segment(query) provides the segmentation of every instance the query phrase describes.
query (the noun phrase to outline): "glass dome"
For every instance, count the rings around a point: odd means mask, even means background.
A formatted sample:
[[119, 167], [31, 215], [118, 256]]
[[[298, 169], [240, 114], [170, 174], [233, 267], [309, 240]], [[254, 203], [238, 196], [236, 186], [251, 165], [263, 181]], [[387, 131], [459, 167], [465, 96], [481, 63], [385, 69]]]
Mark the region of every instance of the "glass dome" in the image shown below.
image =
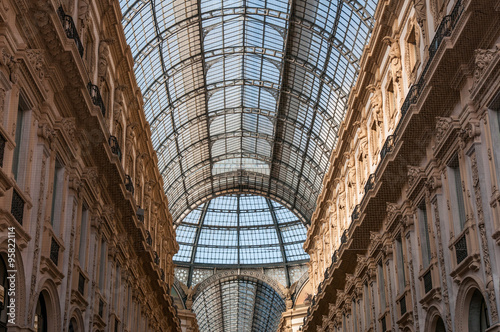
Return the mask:
[[280, 204], [262, 196], [237, 194], [217, 197], [201, 205], [185, 217], [176, 228], [177, 238], [180, 248], [179, 252], [174, 256], [174, 261], [180, 265], [201, 265], [216, 266], [283, 265], [303, 263], [309, 259], [302, 246], [306, 238], [306, 228], [296, 215]]

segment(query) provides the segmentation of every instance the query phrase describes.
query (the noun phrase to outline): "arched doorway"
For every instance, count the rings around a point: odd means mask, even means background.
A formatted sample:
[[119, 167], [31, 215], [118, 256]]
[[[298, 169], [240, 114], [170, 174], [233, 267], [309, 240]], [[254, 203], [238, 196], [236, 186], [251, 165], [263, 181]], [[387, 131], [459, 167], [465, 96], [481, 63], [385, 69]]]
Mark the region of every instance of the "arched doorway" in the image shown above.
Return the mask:
[[34, 322], [34, 327], [36, 332], [48, 332], [48, 320], [46, 303], [45, 298], [43, 293], [40, 293], [37, 304], [35, 313]]
[[480, 291], [477, 289], [475, 289], [470, 301], [469, 305], [468, 318], [468, 324], [469, 332], [485, 332], [489, 326], [488, 310], [483, 296]]

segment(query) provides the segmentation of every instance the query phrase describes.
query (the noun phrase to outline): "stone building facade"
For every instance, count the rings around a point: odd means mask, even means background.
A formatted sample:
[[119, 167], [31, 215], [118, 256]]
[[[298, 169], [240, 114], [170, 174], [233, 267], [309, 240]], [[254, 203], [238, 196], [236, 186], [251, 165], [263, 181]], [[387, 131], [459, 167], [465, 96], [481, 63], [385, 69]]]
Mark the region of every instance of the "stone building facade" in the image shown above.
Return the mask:
[[500, 126], [500, 2], [495, 0], [388, 0], [379, 2], [371, 41], [365, 50], [357, 85], [350, 95], [347, 116], [340, 131], [338, 144], [331, 158], [332, 167], [326, 177], [304, 248], [310, 255], [310, 277], [315, 293], [302, 328], [307, 331], [499, 331], [500, 285], [499, 281], [500, 261]]
[[[142, 98], [133, 74], [133, 61], [120, 24], [121, 16], [118, 1], [60, 0], [2, 0], [0, 4], [0, 231], [0, 331], [5, 331], [8, 320], [13, 318], [7, 305], [15, 300], [15, 317], [8, 325], [8, 331], [180, 331], [180, 325], [170, 293], [173, 282], [172, 257], [178, 249], [161, 177], [157, 168], [157, 159], [151, 143], [149, 127], [142, 108]], [[15, 270], [15, 284], [10, 282], [11, 270]], [[8, 295], [14, 286], [16, 295]]]

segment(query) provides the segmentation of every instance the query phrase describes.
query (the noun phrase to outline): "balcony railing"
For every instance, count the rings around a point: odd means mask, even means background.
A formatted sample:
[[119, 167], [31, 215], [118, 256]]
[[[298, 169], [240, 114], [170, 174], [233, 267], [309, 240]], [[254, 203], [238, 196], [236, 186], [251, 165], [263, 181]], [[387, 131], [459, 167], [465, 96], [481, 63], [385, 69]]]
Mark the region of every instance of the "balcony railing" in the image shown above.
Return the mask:
[[102, 116], [105, 117], [106, 115], [106, 111], [104, 103], [98, 87], [99, 86], [93, 85], [90, 81], [87, 86], [90, 96], [94, 105], [99, 107], [101, 110]]
[[467, 243], [465, 234], [463, 234], [461, 238], [454, 244], [455, 250], [457, 265], [461, 263], [462, 261], [468, 257], [467, 247]]
[[24, 208], [25, 203], [23, 199], [20, 195], [16, 190], [13, 190], [13, 193], [11, 205], [11, 213], [17, 222], [22, 225], [23, 224], [23, 220]]
[[146, 232], [146, 242], [150, 247], [152, 244], [152, 238], [150, 233], [147, 229]]
[[342, 232], [341, 240], [341, 244], [343, 244], [347, 242], [347, 230], [344, 230], [343, 234]]
[[428, 293], [433, 288], [432, 283], [432, 275], [430, 270], [424, 274], [423, 278], [424, 286], [425, 293]]
[[384, 159], [387, 154], [393, 151], [394, 147], [395, 136], [393, 135], [389, 135], [386, 140], [382, 149], [380, 153], [381, 161]]
[[155, 251], [154, 250], [153, 255], [155, 264], [159, 265], [160, 263], [160, 258], [157, 252]]
[[63, 28], [66, 34], [67, 38], [73, 39], [75, 43], [79, 53], [80, 57], [83, 57], [84, 52], [84, 48], [79, 36], [74, 22], [72, 17], [68, 15], [67, 16], [62, 8], [63, 7], [59, 7], [58, 12]]
[[60, 247], [58, 243], [52, 237], [51, 241], [50, 254], [50, 259], [57, 267], [58, 263], [59, 253]]
[[371, 173], [366, 183], [364, 188], [365, 194], [370, 190], [374, 188], [376, 180], [376, 175], [375, 173]]
[[130, 176], [128, 175], [126, 175], [125, 178], [125, 186], [126, 190], [130, 192], [132, 194], [134, 194], [134, 187]]
[[356, 205], [351, 216], [351, 220], [354, 221], [358, 219], [359, 219], [360, 215], [361, 206], [359, 204], [357, 205]]
[[0, 133], [0, 167], [4, 168], [3, 167], [3, 164], [5, 148], [6, 142], [7, 142], [5, 138]]
[[161, 268], [160, 271], [160, 279], [163, 281], [165, 281], [165, 273], [163, 268]]
[[122, 155], [117, 138], [114, 136], [110, 136], [108, 142], [110, 147], [113, 154], [117, 155], [120, 161], [122, 160]]

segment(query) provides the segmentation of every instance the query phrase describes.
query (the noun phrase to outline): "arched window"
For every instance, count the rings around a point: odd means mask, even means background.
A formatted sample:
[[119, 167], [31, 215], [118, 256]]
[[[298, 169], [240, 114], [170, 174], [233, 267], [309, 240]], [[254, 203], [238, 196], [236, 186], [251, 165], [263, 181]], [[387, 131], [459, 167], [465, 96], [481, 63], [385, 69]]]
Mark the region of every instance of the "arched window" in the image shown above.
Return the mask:
[[72, 318], [69, 325], [68, 332], [75, 332], [79, 331], [78, 326], [78, 324], [75, 318]]
[[479, 290], [476, 289], [473, 294], [469, 306], [469, 317], [468, 322], [469, 328], [469, 332], [485, 332], [490, 325], [489, 323], [487, 307], [484, 298]]
[[40, 294], [39, 297], [36, 308], [34, 322], [34, 328], [36, 332], [48, 332], [48, 327], [47, 329], [48, 322], [46, 303], [43, 294]]
[[446, 330], [443, 319], [440, 317], [438, 317], [436, 323], [435, 328], [435, 332], [446, 332]]
[[7, 332], [7, 309], [8, 297], [7, 295], [8, 289], [7, 270], [5, 262], [2, 256], [0, 256], [0, 332]]

